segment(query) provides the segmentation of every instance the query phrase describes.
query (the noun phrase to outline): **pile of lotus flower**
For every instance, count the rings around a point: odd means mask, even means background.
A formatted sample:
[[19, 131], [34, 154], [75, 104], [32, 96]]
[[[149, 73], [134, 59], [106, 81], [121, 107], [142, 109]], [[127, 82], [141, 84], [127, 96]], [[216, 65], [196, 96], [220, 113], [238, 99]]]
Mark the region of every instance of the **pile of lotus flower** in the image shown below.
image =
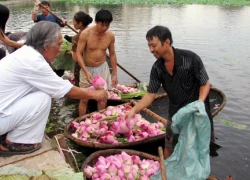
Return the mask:
[[119, 83], [116, 87], [112, 88], [109, 92], [109, 97], [107, 98], [112, 99], [128, 99], [136, 97], [142, 97], [144, 94], [145, 96], [146, 90], [140, 90], [137, 88], [132, 87], [124, 85], [120, 85]]
[[158, 161], [143, 159], [141, 160], [139, 156], [133, 155], [128, 155], [126, 152], [122, 151], [122, 153], [106, 157], [106, 158], [102, 156], [99, 157], [97, 162], [96, 163], [93, 167], [89, 166], [86, 166], [84, 170], [85, 176], [94, 180], [128, 180], [149, 180], [151, 176], [160, 170], [160, 165]]
[[[128, 99], [136, 97], [142, 97], [146, 92], [146, 86], [143, 86], [143, 90], [139, 90], [138, 88], [134, 88], [129, 86], [123, 85], [118, 84], [117, 86], [108, 91], [108, 99], [118, 99], [116, 100], [124, 99]], [[91, 92], [95, 91], [93, 90], [103, 89], [107, 90], [108, 87], [106, 81], [100, 76], [95, 76], [93, 80], [92, 81], [92, 86], [91, 86], [87, 89]]]
[[140, 114], [136, 114], [130, 119], [124, 119], [123, 117], [125, 113], [129, 111], [133, 107], [127, 104], [128, 105], [109, 106], [105, 109], [107, 110], [102, 113], [98, 112], [92, 113], [91, 117], [87, 118], [79, 123], [75, 122], [71, 122], [71, 126], [75, 132], [72, 135], [73, 137], [78, 138], [84, 141], [98, 143], [116, 144], [128, 142], [140, 141], [140, 140], [165, 133], [164, 123], [159, 122], [155, 123], [151, 123], [143, 118]]

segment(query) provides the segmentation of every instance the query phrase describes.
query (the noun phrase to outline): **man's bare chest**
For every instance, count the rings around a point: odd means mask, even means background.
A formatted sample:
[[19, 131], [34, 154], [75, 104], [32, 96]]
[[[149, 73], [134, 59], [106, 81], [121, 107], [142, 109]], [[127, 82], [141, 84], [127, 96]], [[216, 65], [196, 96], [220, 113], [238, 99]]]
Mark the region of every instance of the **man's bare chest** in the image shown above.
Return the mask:
[[91, 36], [90, 34], [90, 38], [89, 36], [87, 43], [87, 47], [89, 50], [91, 49], [95, 50], [94, 49], [106, 50], [109, 47], [111, 42], [109, 38], [107, 37], [109, 36], [100, 36], [102, 37], [96, 36]]

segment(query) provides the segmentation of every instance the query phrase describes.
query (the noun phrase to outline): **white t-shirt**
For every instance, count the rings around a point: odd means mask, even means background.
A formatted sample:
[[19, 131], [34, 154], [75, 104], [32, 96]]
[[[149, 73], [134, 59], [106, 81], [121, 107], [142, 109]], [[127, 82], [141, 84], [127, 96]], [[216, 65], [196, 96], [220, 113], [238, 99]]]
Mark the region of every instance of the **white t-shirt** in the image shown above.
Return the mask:
[[34, 91], [42, 91], [48, 94], [54, 98], [61, 98], [65, 96], [69, 92], [73, 86], [68, 80], [64, 80], [56, 75], [50, 66], [39, 52], [28, 46], [24, 46], [13, 53], [7, 56], [0, 61], [0, 116], [5, 116], [11, 114], [10, 105], [19, 99]]

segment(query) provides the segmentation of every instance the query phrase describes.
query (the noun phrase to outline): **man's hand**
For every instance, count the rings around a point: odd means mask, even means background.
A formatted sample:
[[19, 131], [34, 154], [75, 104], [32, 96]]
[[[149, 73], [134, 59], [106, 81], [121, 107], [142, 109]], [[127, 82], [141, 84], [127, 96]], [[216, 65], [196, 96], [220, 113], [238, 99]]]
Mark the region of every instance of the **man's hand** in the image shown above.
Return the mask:
[[133, 107], [129, 112], [125, 113], [123, 117], [124, 120], [129, 119], [131, 119], [136, 113], [135, 109]]
[[36, 13], [39, 9], [39, 4], [41, 3], [40, 0], [33, 0], [34, 4], [34, 11], [36, 11]]
[[67, 20], [63, 19], [60, 19], [63, 21], [61, 23], [65, 26], [67, 24]]
[[95, 91], [95, 95], [94, 99], [98, 101], [106, 101], [108, 98], [108, 94], [107, 90], [95, 90], [94, 93]]
[[117, 75], [112, 75], [112, 87], [116, 87], [118, 83], [118, 80]]
[[91, 73], [87, 71], [86, 73], [86, 77], [88, 81], [88, 82], [92, 84], [93, 79], [94, 79]]

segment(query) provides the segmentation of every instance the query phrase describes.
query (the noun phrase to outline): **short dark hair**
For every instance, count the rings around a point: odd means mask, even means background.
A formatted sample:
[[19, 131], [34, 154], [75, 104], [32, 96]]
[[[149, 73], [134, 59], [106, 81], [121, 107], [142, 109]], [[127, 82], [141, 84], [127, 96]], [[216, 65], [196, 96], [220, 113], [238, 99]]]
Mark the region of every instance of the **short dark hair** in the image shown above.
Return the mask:
[[78, 12], [74, 15], [74, 19], [77, 23], [81, 22], [84, 27], [87, 27], [91, 22], [92, 24], [93, 19], [90, 15], [85, 13], [86, 12], [80, 11]]
[[[50, 3], [47, 1], [42, 1], [40, 4], [45, 5], [49, 7], [50, 7]], [[40, 5], [38, 6], [42, 7]]]
[[157, 37], [161, 42], [162, 44], [162, 46], [167, 39], [171, 40], [170, 41], [170, 45], [172, 45], [173, 41], [172, 39], [172, 35], [169, 29], [169, 28], [162, 26], [156, 26], [152, 28], [147, 32], [146, 37], [146, 39], [149, 40], [153, 39], [153, 37]]
[[112, 13], [108, 10], [103, 9], [99, 10], [96, 14], [95, 19], [96, 22], [108, 23], [109, 25], [113, 20]]

